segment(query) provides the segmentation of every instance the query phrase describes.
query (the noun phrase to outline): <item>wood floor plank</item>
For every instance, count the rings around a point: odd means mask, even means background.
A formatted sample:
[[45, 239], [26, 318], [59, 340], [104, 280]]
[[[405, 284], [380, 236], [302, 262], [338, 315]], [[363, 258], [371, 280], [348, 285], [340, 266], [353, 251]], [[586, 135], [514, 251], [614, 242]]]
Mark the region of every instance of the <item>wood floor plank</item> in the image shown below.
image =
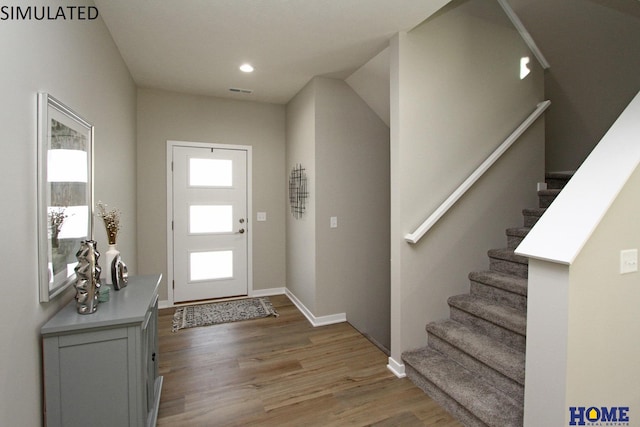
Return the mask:
[[160, 372], [164, 377], [158, 421], [158, 426], [355, 426], [423, 426], [460, 427], [459, 423], [407, 379], [398, 379], [386, 368], [387, 356], [347, 323], [313, 328], [285, 295], [269, 297], [280, 316], [170, 332], [174, 309], [162, 309], [159, 316]]

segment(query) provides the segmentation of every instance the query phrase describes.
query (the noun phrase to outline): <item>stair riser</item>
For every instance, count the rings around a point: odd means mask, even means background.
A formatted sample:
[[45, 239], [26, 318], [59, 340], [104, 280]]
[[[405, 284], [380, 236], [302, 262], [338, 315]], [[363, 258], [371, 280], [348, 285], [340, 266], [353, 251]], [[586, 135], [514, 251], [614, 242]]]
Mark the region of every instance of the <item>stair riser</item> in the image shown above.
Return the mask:
[[537, 223], [540, 218], [540, 216], [536, 215], [523, 214], [524, 217], [523, 226], [531, 228], [532, 227]]
[[524, 385], [521, 384], [479, 361], [463, 351], [440, 338], [432, 334], [428, 335], [428, 346], [437, 351], [447, 356], [469, 370], [479, 375], [485, 380], [500, 390], [506, 393], [520, 403], [524, 403]]
[[545, 180], [548, 189], [563, 189], [568, 182], [569, 179], [561, 179], [563, 178], [557, 179], [552, 178], [548, 178]]
[[481, 318], [468, 313], [453, 306], [450, 306], [450, 318], [469, 327], [479, 331], [503, 343], [504, 344], [520, 351], [526, 351], [526, 337], [516, 332], [512, 331]]
[[507, 238], [507, 247], [511, 249], [515, 249], [521, 243], [524, 238], [525, 237], [513, 236], [508, 235]]
[[526, 311], [527, 304], [527, 300], [526, 296], [517, 294], [479, 282], [473, 281], [473, 279], [470, 283], [471, 294], [520, 310]]
[[555, 200], [556, 196], [548, 195], [539, 195], [539, 208], [548, 208], [554, 200]]
[[490, 257], [490, 270], [512, 275], [523, 278], [528, 278], [528, 265], [501, 259], [497, 258]]
[[463, 424], [467, 427], [486, 427], [487, 425], [480, 420], [465, 408], [438, 387], [429, 381], [423, 376], [408, 364], [405, 364], [405, 371], [408, 378], [432, 399]]

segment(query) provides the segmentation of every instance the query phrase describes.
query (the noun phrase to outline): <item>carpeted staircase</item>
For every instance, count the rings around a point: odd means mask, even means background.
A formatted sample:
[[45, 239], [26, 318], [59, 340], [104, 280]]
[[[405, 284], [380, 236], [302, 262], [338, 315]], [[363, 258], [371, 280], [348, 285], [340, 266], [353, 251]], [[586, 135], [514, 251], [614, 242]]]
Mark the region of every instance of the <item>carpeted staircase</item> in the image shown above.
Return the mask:
[[469, 273], [470, 293], [448, 298], [451, 318], [427, 324], [428, 345], [423, 348], [405, 352], [402, 356], [407, 376], [431, 397], [467, 426], [492, 426], [499, 427], [522, 426], [523, 420], [525, 365], [527, 289], [528, 259], [514, 254], [514, 250], [541, 216], [570, 178], [570, 174], [554, 173], [546, 175], [547, 189], [538, 192], [539, 208], [523, 209], [524, 222], [523, 227], [506, 229], [507, 248], [489, 250], [489, 270]]

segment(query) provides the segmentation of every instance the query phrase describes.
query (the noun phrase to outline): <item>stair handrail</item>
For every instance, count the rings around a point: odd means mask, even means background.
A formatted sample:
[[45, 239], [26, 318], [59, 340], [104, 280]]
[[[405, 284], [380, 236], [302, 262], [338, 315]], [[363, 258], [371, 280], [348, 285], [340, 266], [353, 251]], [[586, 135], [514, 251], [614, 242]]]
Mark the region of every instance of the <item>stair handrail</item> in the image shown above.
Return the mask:
[[499, 147], [491, 153], [488, 157], [437, 209], [412, 233], [405, 235], [404, 239], [411, 244], [416, 244], [437, 222], [473, 185], [518, 139], [544, 112], [551, 104], [550, 99], [537, 104], [536, 109], [512, 132]]

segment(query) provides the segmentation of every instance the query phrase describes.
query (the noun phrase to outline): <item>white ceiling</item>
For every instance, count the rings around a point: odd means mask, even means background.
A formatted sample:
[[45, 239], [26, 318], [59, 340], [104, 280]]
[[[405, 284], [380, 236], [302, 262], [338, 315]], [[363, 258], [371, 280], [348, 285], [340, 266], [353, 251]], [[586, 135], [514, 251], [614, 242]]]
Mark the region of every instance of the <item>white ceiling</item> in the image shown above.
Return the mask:
[[[345, 78], [385, 48], [390, 38], [397, 32], [411, 30], [449, 0], [152, 0], [94, 0], [136, 83], [140, 86], [190, 93], [276, 103], [286, 103], [314, 76]], [[237, 68], [244, 62], [250, 62], [256, 69], [252, 74], [241, 73]], [[230, 93], [229, 88], [253, 89], [253, 94]]]

